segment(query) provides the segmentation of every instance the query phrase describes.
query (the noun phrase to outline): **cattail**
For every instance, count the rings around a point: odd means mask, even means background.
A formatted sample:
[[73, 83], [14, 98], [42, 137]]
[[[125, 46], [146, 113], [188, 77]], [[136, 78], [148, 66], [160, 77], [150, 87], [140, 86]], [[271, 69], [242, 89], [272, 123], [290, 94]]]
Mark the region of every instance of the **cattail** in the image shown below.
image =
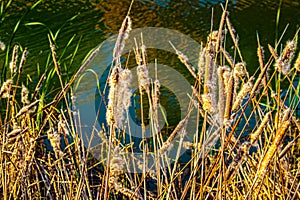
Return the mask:
[[54, 152], [57, 157], [60, 157], [62, 154], [60, 143], [61, 142], [61, 138], [59, 133], [53, 129], [49, 129], [47, 132], [47, 136], [49, 140]]
[[223, 75], [222, 73], [223, 77], [225, 90], [224, 90], [227, 95], [227, 91], [229, 83], [230, 78], [232, 73], [231, 74], [231, 69], [227, 66], [223, 66]]
[[159, 80], [155, 80], [154, 83], [154, 92], [152, 94], [152, 104], [153, 110], [157, 110], [158, 109], [159, 101], [160, 92], [159, 90], [160, 88], [160, 84]]
[[190, 62], [187, 56], [182, 53], [182, 52], [175, 48], [175, 46], [170, 42], [171, 45], [174, 49], [177, 55], [180, 60], [186, 67], [194, 78], [197, 79], [197, 75], [196, 71], [194, 67]]
[[225, 67], [220, 66], [218, 69], [218, 78], [219, 90], [218, 107], [220, 119], [221, 126], [224, 120], [223, 116], [224, 118], [225, 104], [226, 101], [225, 96], [225, 89], [223, 73], [224, 74]]
[[269, 67], [269, 65], [266, 65], [261, 71], [259, 75], [254, 84], [250, 94], [250, 99], [252, 98], [260, 91], [262, 83], [261, 85], [261, 83], [264, 79], [266, 73]]
[[234, 89], [233, 98], [235, 99], [237, 94], [237, 90], [238, 90], [240, 84], [240, 80], [244, 78], [246, 76], [248, 76], [248, 73], [246, 69], [246, 64], [244, 62], [240, 62], [236, 64], [235, 64], [233, 72], [234, 84]]
[[12, 83], [12, 80], [11, 79], [7, 79], [9, 80], [5, 81], [1, 87], [0, 92], [0, 97], [3, 98], [9, 98], [10, 96], [10, 91]]
[[260, 69], [263, 69], [264, 65], [264, 52], [263, 48], [260, 44], [258, 40], [258, 43], [257, 54], [260, 67]]
[[31, 102], [28, 100], [29, 93], [28, 89], [23, 85], [25, 84], [22, 84], [21, 97], [21, 102], [24, 104], [22, 105], [27, 105]]
[[299, 73], [300, 69], [300, 53], [299, 53], [295, 63], [294, 66], [295, 68]]
[[238, 40], [236, 36], [235, 35], [235, 31], [227, 15], [226, 17], [226, 22], [229, 32], [234, 43], [236, 48], [238, 48]]
[[278, 126], [276, 127], [280, 127], [282, 122], [288, 120], [291, 116], [291, 110], [292, 109], [289, 108], [285, 109], [283, 113], [279, 113], [279, 119], [277, 121]]
[[205, 111], [209, 113], [213, 113], [214, 111], [214, 109], [212, 105], [212, 98], [210, 94], [202, 94], [201, 97], [203, 104], [202, 106]]
[[233, 97], [234, 91], [234, 77], [232, 73], [231, 74], [231, 75], [229, 79], [228, 85], [226, 89], [227, 94], [226, 95], [226, 103], [224, 116], [224, 120], [226, 120], [226, 122], [230, 119], [232, 110]]
[[252, 81], [253, 79], [251, 78], [247, 83], [243, 84], [241, 89], [236, 97], [232, 107], [232, 111], [235, 111], [240, 105], [247, 94], [250, 94], [251, 91], [253, 86]]
[[169, 137], [163, 144], [160, 149], [160, 153], [162, 154], [166, 152], [167, 151], [169, 151], [172, 146], [172, 143], [177, 135], [180, 133], [182, 137], [183, 135], [184, 137], [186, 130], [185, 131], [187, 123], [188, 122], [188, 118], [187, 117], [185, 118], [178, 123], [178, 124]]
[[112, 158], [110, 160], [109, 167], [110, 165], [109, 176], [109, 187], [114, 187], [115, 183], [119, 181], [118, 180], [119, 176], [123, 173], [124, 169], [124, 167], [125, 163], [123, 159], [120, 155], [119, 153], [120, 149], [120, 147], [116, 146], [112, 153]]
[[231, 67], [234, 68], [235, 64], [234, 65], [234, 61], [230, 55], [226, 50], [221, 47], [220, 46], [221, 51], [223, 54], [225, 58]]
[[36, 103], [37, 105], [40, 101], [41, 100], [36, 100], [36, 101], [28, 105], [22, 107], [18, 113], [16, 114], [16, 118], [17, 118], [24, 114], [29, 114], [34, 112], [36, 108]]
[[290, 71], [291, 63], [292, 60], [294, 56], [296, 46], [295, 41], [291, 40], [293, 41], [288, 41], [283, 51], [280, 56], [276, 61], [275, 66], [278, 71], [283, 73], [284, 75], [288, 75]]
[[[259, 61], [260, 69], [263, 70], [265, 64], [264, 63], [264, 52], [263, 48], [260, 44], [258, 36], [257, 37], [258, 42], [257, 53], [258, 59]], [[270, 74], [266, 73], [262, 80], [264, 87], [267, 87], [267, 79], [269, 79], [269, 75]]]
[[120, 68], [118, 67], [114, 67], [109, 78], [109, 85], [110, 87], [108, 97], [108, 102], [106, 114], [106, 120], [109, 126], [111, 126], [114, 124], [115, 124], [114, 110], [116, 106], [117, 98], [117, 88], [119, 80], [119, 72]]
[[69, 135], [69, 131], [67, 127], [66, 123], [63, 119], [62, 115], [61, 114], [57, 117], [59, 118], [58, 125], [58, 133], [63, 133], [65, 135]]
[[115, 110], [114, 108], [115, 113], [114, 113], [116, 125], [119, 129], [120, 128], [123, 126], [124, 116], [125, 118], [125, 112], [127, 111], [131, 104], [131, 99], [132, 93], [130, 87], [131, 80], [132, 76], [131, 71], [127, 69], [125, 69], [120, 72], [119, 79], [117, 95], [117, 102]]
[[203, 75], [204, 77], [205, 69], [205, 62], [206, 64], [205, 58], [206, 48], [203, 48], [202, 44], [203, 46], [202, 42], [201, 44], [199, 53], [198, 64], [198, 75], [199, 81], [202, 81]]
[[113, 55], [115, 62], [116, 60], [116, 65], [117, 67], [120, 63], [120, 58], [122, 54], [125, 44], [126, 39], [128, 39], [129, 35], [130, 30], [131, 32], [131, 20], [129, 16], [126, 16], [119, 31], [119, 32], [116, 43], [114, 49]]
[[244, 62], [240, 62], [236, 64], [235, 63], [234, 71], [234, 75], [237, 77], [242, 78], [248, 75], [248, 73], [246, 69], [246, 64]]
[[148, 68], [146, 64], [141, 57], [139, 52], [137, 48], [135, 52], [136, 54], [136, 61], [138, 65], [137, 70], [137, 74], [138, 78], [139, 88], [140, 92], [145, 91], [147, 92], [145, 93], [149, 93], [150, 80], [148, 70]]
[[[214, 52], [218, 38], [219, 34], [217, 30], [216, 30], [214, 31], [213, 31], [209, 34], [207, 39], [208, 43], [207, 47], [208, 46], [210, 46], [211, 49], [206, 49], [209, 50], [209, 53], [214, 53]], [[211, 46], [209, 45], [210, 43], [211, 45]]]
[[262, 132], [266, 125], [269, 121], [271, 117], [271, 113], [273, 112], [269, 111], [270, 112], [266, 113], [264, 117], [260, 123], [260, 124], [255, 132], [252, 132], [250, 135], [250, 143], [252, 146]]
[[141, 51], [143, 63], [146, 65], [147, 63], [147, 59], [146, 46], [143, 44], [141, 47]]
[[222, 14], [219, 27], [217, 40], [216, 43], [216, 52], [218, 52], [220, 47], [222, 43], [223, 35], [222, 36], [224, 26], [225, 24], [226, 19], [229, 13], [229, 12], [224, 10]]
[[13, 49], [12, 60], [10, 63], [10, 66], [11, 74], [14, 74], [16, 72], [17, 68], [16, 64], [18, 57], [18, 52], [19, 46], [17, 45], [15, 45]]
[[209, 85], [211, 84], [214, 71], [215, 65], [213, 58], [214, 57], [210, 54], [207, 54], [207, 52], [205, 58], [206, 64], [205, 69], [204, 86], [204, 94], [206, 94], [212, 91], [209, 90]]
[[268, 43], [268, 48], [271, 54], [274, 58], [275, 60], [279, 59], [279, 57], [277, 53], [275, 51], [273, 47], [269, 44]]
[[143, 198], [136, 192], [130, 189], [124, 187], [121, 183], [117, 182], [114, 183], [114, 188], [117, 192], [117, 193], [119, 192], [123, 194], [123, 195], [128, 197], [129, 198], [133, 200], [142, 200]]
[[258, 182], [257, 180], [253, 187], [255, 189], [259, 182], [263, 179], [269, 165], [280, 143], [290, 124], [290, 122], [291, 121], [287, 120], [283, 122], [280, 128], [277, 132], [273, 141], [263, 159], [260, 164], [258, 169], [257, 174]]
[[22, 130], [19, 126], [15, 125], [14, 124], [13, 130], [7, 134], [7, 137], [10, 138], [15, 137], [21, 133], [22, 131]]
[[27, 56], [28, 53], [27, 48], [25, 48], [22, 55], [21, 60], [19, 64], [19, 73], [21, 73], [26, 60]]

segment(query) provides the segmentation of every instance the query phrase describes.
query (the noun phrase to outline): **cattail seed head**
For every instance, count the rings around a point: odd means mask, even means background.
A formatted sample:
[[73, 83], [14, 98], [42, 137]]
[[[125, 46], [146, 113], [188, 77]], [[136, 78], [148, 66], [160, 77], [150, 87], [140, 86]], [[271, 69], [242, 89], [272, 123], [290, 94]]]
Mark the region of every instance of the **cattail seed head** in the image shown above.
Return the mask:
[[241, 104], [246, 95], [250, 94], [251, 91], [253, 87], [253, 85], [252, 80], [254, 79], [250, 79], [247, 83], [243, 84], [241, 89], [235, 99], [234, 103], [232, 107], [232, 111], [236, 110]]
[[1, 87], [0, 92], [0, 97], [3, 98], [9, 98], [10, 96], [10, 91], [12, 83], [12, 80], [11, 79], [7, 79], [9, 80], [5, 81]]
[[116, 42], [113, 54], [115, 60], [117, 65], [119, 64], [120, 60], [119, 60], [122, 54], [125, 44], [126, 39], [128, 39], [129, 35], [130, 30], [131, 32], [131, 18], [128, 16], [126, 16], [119, 31], [118, 37]]
[[13, 51], [12, 60], [9, 65], [11, 72], [11, 74], [14, 74], [16, 72], [17, 68], [16, 64], [17, 62], [18, 56], [18, 52], [19, 46], [17, 45], [15, 45]]
[[264, 117], [261, 122], [256, 131], [250, 134], [250, 143], [253, 144], [257, 139], [262, 132], [266, 125], [269, 121], [271, 117], [271, 111], [267, 113], [266, 113]]
[[125, 114], [128, 110], [131, 104], [131, 98], [132, 94], [130, 86], [132, 77], [131, 71], [129, 69], [125, 69], [120, 72], [120, 80], [118, 84], [117, 99], [117, 103], [114, 115], [116, 120], [116, 126], [120, 128], [123, 126], [124, 118], [125, 118]]
[[292, 60], [294, 56], [296, 46], [295, 41], [291, 40], [293, 41], [288, 41], [280, 56], [276, 61], [275, 63], [275, 67], [277, 70], [285, 75], [288, 75], [290, 73], [291, 63]]
[[36, 101], [28, 105], [23, 106], [20, 110], [16, 115], [16, 118], [20, 117], [21, 115], [33, 113], [35, 111], [36, 107], [36, 106], [40, 101], [41, 100], [36, 100]]
[[238, 78], [242, 78], [246, 76], [247, 76], [248, 72], [247, 72], [245, 63], [244, 62], [240, 62], [236, 64], [234, 68], [234, 72], [235, 76], [240, 77]]
[[153, 110], [157, 110], [158, 108], [159, 102], [160, 90], [159, 90], [160, 88], [160, 84], [159, 80], [155, 80], [154, 83], [154, 92], [152, 94], [152, 102]]
[[146, 65], [139, 65], [137, 68], [137, 73], [139, 86], [140, 92], [145, 91], [148, 93], [149, 91], [150, 81], [148, 71], [148, 67], [147, 69]]
[[21, 96], [21, 100], [23, 104], [23, 105], [27, 105], [31, 102], [28, 100], [29, 93], [28, 89], [23, 85], [25, 84], [22, 84]]

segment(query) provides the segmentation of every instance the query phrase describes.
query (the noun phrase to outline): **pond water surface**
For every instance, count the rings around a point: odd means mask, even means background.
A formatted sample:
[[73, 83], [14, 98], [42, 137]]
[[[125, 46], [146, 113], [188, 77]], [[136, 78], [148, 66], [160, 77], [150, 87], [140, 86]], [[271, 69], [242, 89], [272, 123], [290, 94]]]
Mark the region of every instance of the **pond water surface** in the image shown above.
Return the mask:
[[[64, 48], [72, 37], [76, 36], [64, 55], [65, 59], [73, 52], [76, 45], [80, 39], [80, 46], [74, 61], [68, 68], [68, 72], [72, 73], [78, 69], [83, 59], [90, 50], [112, 35], [117, 33], [130, 5], [130, 0], [121, 1], [117, 0], [80, 1], [76, 0], [68, 1], [64, 0], [58, 1], [43, 0], [32, 10], [28, 11], [28, 8], [36, 2], [31, 1], [16, 0], [10, 5], [2, 16], [0, 27], [0, 40], [7, 45], [17, 43], [24, 47], [27, 47], [30, 53], [28, 57], [30, 62], [27, 62], [27, 72], [34, 77], [36, 76], [36, 63], [40, 63], [41, 69], [49, 50], [49, 43], [47, 35], [51, 30], [54, 34], [60, 30], [57, 36], [56, 47], [59, 54]], [[267, 1], [251, 0], [234, 0], [229, 2], [229, 10], [231, 20], [240, 38], [239, 42], [243, 53], [244, 59], [248, 64], [248, 67], [253, 71], [257, 68], [256, 47], [256, 33], [259, 33], [261, 44], [266, 47], [269, 44], [274, 45], [276, 39], [280, 36], [287, 24], [289, 24], [288, 29], [283, 38], [283, 42], [293, 37], [300, 23], [300, 1], [286, 0], [282, 2], [280, 9], [279, 27], [276, 27], [276, 23], [277, 11], [280, 5], [280, 1], [266, 0]], [[218, 26], [221, 10], [220, 3], [226, 1], [180, 0], [136, 0], [133, 5], [131, 12], [131, 16], [133, 21], [133, 28], [152, 27], [163, 27], [179, 31], [184, 34], [189, 36], [198, 42], [205, 41], [211, 26], [212, 8], [214, 11], [213, 21], [215, 30]], [[14, 36], [12, 34], [17, 23], [22, 16], [24, 16]], [[33, 22], [41, 22], [46, 26], [36, 25], [28, 25]], [[4, 53], [1, 54], [0, 66], [4, 67], [3, 59]]]
[[[16, 0], [2, 13], [0, 24], [0, 40], [5, 43], [8, 48], [6, 51], [11, 51], [13, 45], [18, 44], [29, 51], [28, 59], [24, 68], [25, 73], [24, 80], [30, 78], [35, 84], [43, 72], [50, 70], [45, 68], [50, 52], [48, 34], [53, 34], [59, 60], [62, 64], [63, 77], [70, 77], [80, 67], [85, 56], [96, 46], [117, 33], [128, 10], [131, 0], [102, 0], [82, 1], [76, 0], [68, 1], [64, 0], [56, 1], [47, 0], [41, 1], [33, 10], [28, 9], [36, 2]], [[267, 0], [263, 1], [257, 0], [230, 0], [228, 6], [231, 21], [238, 34], [240, 47], [250, 73], [254, 73], [258, 67], [256, 51], [257, 45], [257, 33], [260, 38], [261, 45], [267, 48], [267, 44], [275, 45], [287, 25], [289, 25], [282, 39], [283, 44], [294, 36], [300, 24], [300, 2], [289, 0], [281, 1]], [[178, 31], [198, 42], [205, 42], [211, 27], [217, 30], [222, 10], [220, 3], [226, 2], [214, 0], [208, 1], [198, 0], [136, 0], [133, 4], [130, 15], [132, 19], [132, 25], [133, 29], [149, 27], [161, 27]], [[161, 63], [172, 65], [176, 68], [174, 57], [167, 57], [163, 54], [154, 54], [153, 59], [161, 55]], [[9, 65], [5, 61], [5, 52], [0, 52], [1, 79], [5, 77], [5, 69]], [[190, 76], [187, 70], [176, 69], [189, 80]], [[164, 97], [172, 101], [174, 94], [166, 92]], [[52, 90], [60, 86], [57, 80], [53, 80]], [[172, 110], [176, 105], [166, 103], [165, 106]], [[76, 55], [72, 54], [79, 43]], [[278, 16], [279, 25], [275, 22]], [[270, 55], [266, 50], [266, 57]], [[18, 29], [14, 30], [18, 24]]]

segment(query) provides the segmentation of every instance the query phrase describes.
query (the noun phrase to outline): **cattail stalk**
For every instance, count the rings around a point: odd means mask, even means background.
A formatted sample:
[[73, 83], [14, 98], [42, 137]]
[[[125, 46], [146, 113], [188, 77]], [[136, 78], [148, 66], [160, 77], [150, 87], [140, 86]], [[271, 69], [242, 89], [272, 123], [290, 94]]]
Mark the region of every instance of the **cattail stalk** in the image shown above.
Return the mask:
[[131, 81], [132, 77], [131, 71], [129, 69], [125, 69], [120, 72], [119, 84], [118, 85], [117, 102], [114, 115], [115, 117], [116, 122], [116, 126], [120, 128], [123, 126], [123, 123], [126, 111], [128, 111], [129, 108], [131, 104], [131, 98], [132, 94], [130, 86]]
[[269, 44], [268, 43], [268, 48], [271, 54], [274, 58], [275, 60], [279, 59], [279, 57], [277, 53], [275, 51], [273, 47]]
[[21, 60], [19, 64], [19, 73], [21, 73], [26, 60], [28, 53], [27, 48], [25, 48], [22, 54]]
[[252, 83], [252, 79], [250, 79], [247, 83], [243, 84], [243, 85], [241, 89], [236, 97], [234, 102], [232, 106], [232, 111], [235, 111], [241, 104], [246, 95], [250, 93], [252, 89], [253, 85]]
[[272, 112], [270, 111], [267, 113], [266, 113], [260, 124], [255, 132], [252, 132], [250, 135], [250, 143], [252, 146], [262, 132], [268, 122], [270, 121], [271, 115]]
[[198, 77], [196, 71], [194, 67], [190, 62], [187, 56], [185, 55], [180, 51], [170, 42], [171, 45], [174, 49], [177, 55], [180, 60], [186, 67], [194, 78], [197, 79], [198, 79]]
[[[265, 66], [264, 61], [264, 52], [263, 48], [260, 44], [260, 43], [258, 35], [257, 36], [258, 45], [257, 49], [257, 53], [259, 64], [261, 70], [263, 70], [264, 66]], [[265, 77], [264, 75], [262, 82], [263, 80], [264, 87], [267, 87], [267, 79], [269, 79], [268, 74], [267, 72], [265, 75]]]
[[19, 47], [18, 45], [14, 45], [12, 57], [12, 61], [10, 62], [10, 66], [11, 74], [13, 74], [17, 71], [17, 67], [16, 65], [18, 57], [18, 51]]
[[253, 188], [255, 191], [259, 182], [263, 179], [265, 174], [266, 174], [268, 167], [276, 151], [286, 132], [290, 124], [290, 122], [291, 121], [287, 120], [283, 122], [280, 128], [276, 134], [272, 144], [270, 146], [268, 150], [260, 164], [258, 169], [256, 177], [257, 177], [257, 181], [254, 183]]
[[173, 142], [175, 138], [178, 134], [179, 133], [185, 132], [185, 130], [188, 120], [187, 116], [186, 118], [185, 118], [178, 123], [178, 124], [169, 137], [163, 144], [160, 149], [160, 153], [162, 154], [169, 150], [172, 146], [172, 142]]
[[221, 67], [221, 65], [218, 69], [218, 78], [219, 90], [219, 94], [218, 105], [220, 120], [220, 125], [222, 125], [224, 121], [225, 104], [226, 103], [225, 92], [224, 77], [223, 79], [224, 69], [225, 71], [224, 67]]
[[27, 105], [31, 102], [28, 100], [29, 93], [28, 89], [23, 85], [25, 84], [22, 84], [21, 97], [21, 102], [24, 104], [22, 105]]
[[21, 116], [21, 115], [33, 113], [35, 111], [36, 107], [36, 106], [40, 101], [41, 100], [37, 100], [32, 103], [28, 105], [22, 107], [18, 113], [17, 113], [15, 117], [17, 118]]
[[199, 81], [204, 81], [202, 80], [205, 72], [205, 62], [206, 64], [205, 58], [206, 48], [203, 48], [202, 44], [203, 46], [202, 42], [201, 44], [199, 53], [198, 68], [198, 77]]
[[217, 40], [216, 43], [216, 52], [219, 52], [220, 47], [222, 42], [223, 34], [223, 30], [225, 23], [227, 17], [229, 13], [227, 13], [229, 12], [225, 10], [227, 9], [225, 9], [222, 14], [219, 27]]
[[221, 51], [223, 54], [225, 58], [231, 67], [234, 68], [235, 64], [234, 65], [234, 61], [230, 55], [226, 50], [221, 47], [220, 46]]
[[238, 48], [238, 40], [236, 36], [235, 37], [235, 32], [236, 32], [231, 23], [228, 16], [226, 16], [226, 24], [228, 28], [229, 32], [234, 43], [236, 48]]
[[226, 89], [227, 92], [226, 97], [226, 103], [224, 116], [224, 120], [228, 121], [231, 117], [232, 107], [233, 100], [234, 88], [234, 77], [232, 73], [231, 74], [231, 75], [229, 79], [228, 87]]
[[126, 39], [128, 39], [129, 35], [130, 30], [131, 32], [131, 18], [127, 15], [123, 21], [121, 28], [120, 28], [116, 43], [114, 48], [113, 55], [115, 63], [115, 66], [118, 66], [120, 63], [120, 58], [122, 54], [125, 44]]
[[137, 46], [136, 44], [135, 55], [136, 58], [136, 62], [138, 66], [137, 68], [137, 72], [139, 87], [140, 93], [144, 92], [145, 90], [148, 95], [149, 91], [150, 81], [148, 69], [146, 61], [146, 56], [145, 47], [142, 47], [142, 55], [141, 55]]

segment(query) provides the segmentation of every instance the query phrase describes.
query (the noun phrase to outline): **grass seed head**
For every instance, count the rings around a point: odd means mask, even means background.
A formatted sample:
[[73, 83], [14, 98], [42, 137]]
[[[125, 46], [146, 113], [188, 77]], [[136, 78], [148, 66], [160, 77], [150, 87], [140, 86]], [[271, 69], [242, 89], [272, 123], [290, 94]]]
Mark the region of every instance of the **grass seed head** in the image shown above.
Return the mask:
[[10, 95], [10, 90], [12, 85], [12, 81], [13, 80], [9, 79], [3, 83], [0, 90], [0, 97], [3, 98], [8, 98], [12, 95]]

